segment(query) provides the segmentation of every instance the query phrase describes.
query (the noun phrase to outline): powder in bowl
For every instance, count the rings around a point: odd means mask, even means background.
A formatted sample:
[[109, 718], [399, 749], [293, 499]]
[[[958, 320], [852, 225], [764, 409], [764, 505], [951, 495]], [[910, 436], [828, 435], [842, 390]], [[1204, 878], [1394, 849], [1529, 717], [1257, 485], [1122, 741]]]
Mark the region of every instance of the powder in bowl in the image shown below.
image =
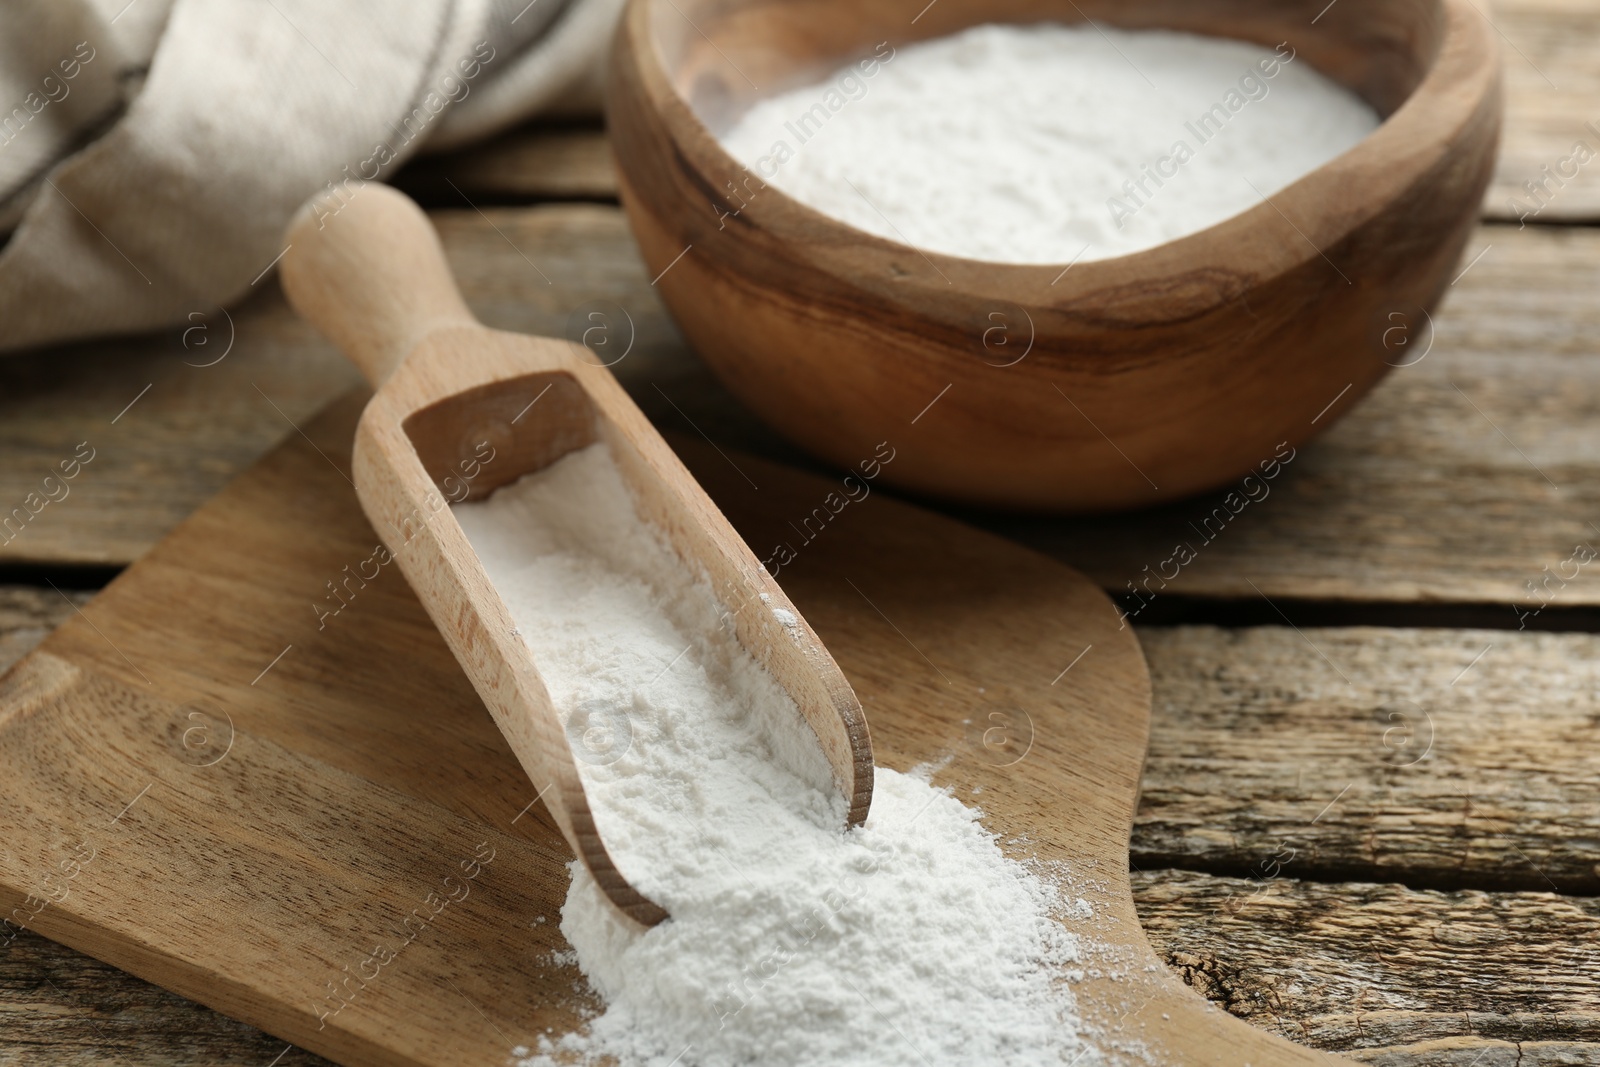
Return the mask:
[[1275, 48], [1178, 32], [1043, 24], [1030, 26], [986, 25], [896, 50], [886, 45], [826, 81], [759, 101], [722, 138], [725, 148], [755, 176], [745, 184], [758, 199], [763, 182], [858, 229], [929, 252], [1007, 263], [1070, 263], [1130, 254], [1208, 228], [1255, 205], [1353, 146], [1378, 126], [1378, 116], [1364, 101], [1311, 68], [1287, 42]]

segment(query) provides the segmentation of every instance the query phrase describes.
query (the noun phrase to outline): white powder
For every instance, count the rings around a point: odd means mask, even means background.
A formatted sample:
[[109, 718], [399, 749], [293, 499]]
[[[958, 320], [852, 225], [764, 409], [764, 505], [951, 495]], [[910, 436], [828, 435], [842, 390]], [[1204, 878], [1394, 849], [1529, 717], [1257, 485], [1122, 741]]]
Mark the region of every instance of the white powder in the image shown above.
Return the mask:
[[974, 811], [922, 778], [878, 768], [873, 808], [864, 828], [843, 831], [845, 808], [820, 747], [788, 695], [718, 624], [720, 609], [707, 582], [689, 572], [656, 533], [637, 518], [629, 493], [603, 445], [593, 445], [499, 491], [485, 502], [456, 506], [455, 513], [510, 610], [574, 739], [581, 773], [604, 840], [623, 874], [673, 917], [642, 933], [621, 921], [577, 862], [560, 923], [585, 976], [607, 1006], [583, 1034], [542, 1042], [524, 1064], [589, 1063], [613, 1057], [623, 1065], [813, 1064], [834, 1067], [939, 1063], [1096, 1064], [1085, 1049], [1069, 986], [1078, 944], [1058, 919], [1077, 904], [1025, 866], [1005, 857]]
[[871, 233], [929, 251], [999, 262], [1064, 263], [1123, 255], [1202, 230], [1246, 210], [1353, 146], [1376, 127], [1379, 119], [1369, 105], [1317, 72], [1286, 43], [1277, 49], [1184, 33], [1048, 25], [988, 26], [892, 51], [838, 72], [828, 81], [760, 101], [724, 137], [725, 146], [757, 176], [728, 189], [725, 211], [735, 215], [761, 194], [762, 179], [818, 210]]

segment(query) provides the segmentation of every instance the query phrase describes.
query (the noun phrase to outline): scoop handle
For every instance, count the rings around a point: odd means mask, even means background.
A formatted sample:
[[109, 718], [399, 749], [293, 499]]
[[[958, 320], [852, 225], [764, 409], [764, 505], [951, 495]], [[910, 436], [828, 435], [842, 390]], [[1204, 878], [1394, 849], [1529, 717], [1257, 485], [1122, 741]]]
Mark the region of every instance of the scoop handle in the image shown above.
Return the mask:
[[476, 325], [476, 321], [457, 288], [433, 225], [414, 201], [385, 184], [367, 183], [342, 190], [342, 196], [321, 192], [300, 208], [288, 227], [280, 267], [282, 285], [292, 307], [338, 347], [355, 364], [374, 388], [381, 387], [425, 335], [441, 328]]

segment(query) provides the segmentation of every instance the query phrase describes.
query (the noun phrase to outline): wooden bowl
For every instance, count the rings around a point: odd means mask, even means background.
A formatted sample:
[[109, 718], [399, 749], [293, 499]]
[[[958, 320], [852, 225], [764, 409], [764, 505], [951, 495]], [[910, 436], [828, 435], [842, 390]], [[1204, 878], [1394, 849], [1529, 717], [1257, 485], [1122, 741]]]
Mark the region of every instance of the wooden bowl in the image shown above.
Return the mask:
[[[1409, 362], [1430, 334], [1430, 312], [1452, 280], [1494, 163], [1502, 107], [1498, 55], [1491, 28], [1466, 0], [1341, 0], [1324, 11], [1327, 0], [940, 0], [930, 6], [850, 0], [632, 0], [615, 43], [608, 108], [624, 204], [651, 273], [683, 332], [734, 393], [778, 430], [821, 458], [853, 469], [887, 441], [894, 454], [882, 477], [912, 491], [983, 505], [1029, 510], [1099, 511], [1148, 505], [1229, 483], [1326, 428], [1393, 366]], [[1132, 28], [1168, 28], [1294, 47], [1303, 60], [1370, 102], [1385, 122], [1363, 142], [1246, 212], [1193, 235], [1136, 254], [1067, 266], [997, 264], [920, 251], [828, 218], [767, 185], [727, 153], [714, 137], [761, 96], [822, 79], [849, 61], [984, 22], [1082, 21]]]

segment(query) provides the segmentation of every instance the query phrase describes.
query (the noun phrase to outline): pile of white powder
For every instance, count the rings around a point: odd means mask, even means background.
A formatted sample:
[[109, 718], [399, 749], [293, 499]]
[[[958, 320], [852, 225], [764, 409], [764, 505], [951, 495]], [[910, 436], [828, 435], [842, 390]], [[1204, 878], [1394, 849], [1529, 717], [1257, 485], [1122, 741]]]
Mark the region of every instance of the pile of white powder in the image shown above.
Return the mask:
[[1092, 1064], [1068, 984], [1079, 954], [1074, 937], [1056, 919], [1069, 910], [1058, 889], [1003, 853], [974, 810], [922, 779], [879, 767], [871, 814], [862, 829], [844, 831], [845, 808], [820, 747], [792, 700], [719, 623], [721, 609], [712, 591], [636, 513], [632, 499], [606, 448], [597, 443], [498, 491], [485, 502], [457, 505], [454, 512], [518, 625], [571, 735], [602, 838], [625, 877], [672, 915], [658, 927], [639, 933], [618, 916], [577, 862], [560, 926], [605, 1008], [583, 1034], [546, 1039], [522, 1062], [711, 1065], [925, 1066], [931, 1063]]
[[736, 216], [770, 184], [820, 211], [871, 233], [928, 251], [1006, 263], [1066, 263], [1126, 254], [1197, 232], [1248, 209], [1353, 146], [1379, 124], [1372, 107], [1311, 68], [1288, 41], [1276, 48], [1168, 31], [1125, 31], [1109, 27], [989, 25], [896, 50], [888, 45], [826, 81], [762, 100], [722, 137], [726, 147], [750, 172], [726, 188], [719, 214]]

